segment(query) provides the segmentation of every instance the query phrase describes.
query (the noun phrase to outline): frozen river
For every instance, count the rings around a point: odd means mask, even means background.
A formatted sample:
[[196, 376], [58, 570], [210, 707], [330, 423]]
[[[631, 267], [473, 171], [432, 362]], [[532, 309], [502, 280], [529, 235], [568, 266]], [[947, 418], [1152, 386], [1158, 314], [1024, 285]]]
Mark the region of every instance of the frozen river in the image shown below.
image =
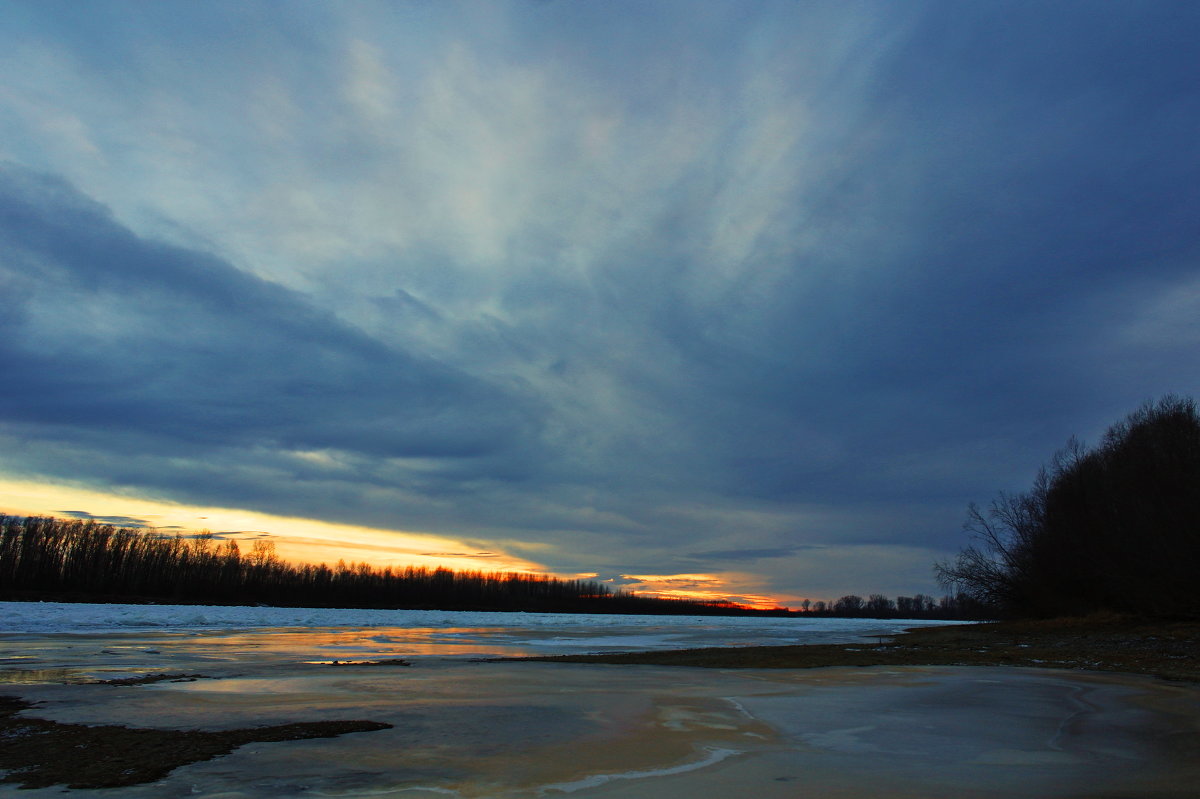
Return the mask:
[[[161, 782], [120, 789], [69, 792], [80, 797], [247, 799], [274, 797], [618, 797], [667, 799], [739, 796], [779, 799], [850, 797], [1192, 797], [1200, 780], [1200, 693], [1196, 687], [1122, 675], [992, 668], [836, 668], [790, 671], [701, 669], [478, 661], [479, 656], [695, 646], [849, 641], [893, 632], [914, 622], [456, 613], [0, 603], [0, 691], [41, 703], [29, 713], [63, 722], [151, 727], [215, 729], [331, 719], [369, 719], [394, 725], [392, 729], [327, 739], [246, 745], [227, 756], [179, 768]], [[88, 679], [158, 672], [204, 675], [193, 681], [121, 686], [87, 683]], [[3, 797], [63, 796], [61, 787], [29, 791], [3, 784]], [[365, 665], [400, 658], [413, 665]]]
[[268, 630], [288, 637], [326, 631], [331, 639], [391, 652], [391, 656], [456, 656], [556, 654], [705, 647], [849, 642], [897, 633], [911, 626], [953, 623], [934, 621], [821, 618], [649, 616], [635, 615], [289, 608], [268, 607], [0, 602], [0, 634], [73, 634], [207, 636]]

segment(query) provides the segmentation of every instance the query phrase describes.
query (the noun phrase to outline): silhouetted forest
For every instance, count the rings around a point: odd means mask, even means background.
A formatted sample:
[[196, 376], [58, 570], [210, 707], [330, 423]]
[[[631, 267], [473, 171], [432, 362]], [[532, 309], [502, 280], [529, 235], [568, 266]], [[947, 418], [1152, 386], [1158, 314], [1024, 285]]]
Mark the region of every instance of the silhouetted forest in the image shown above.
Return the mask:
[[935, 566], [941, 581], [978, 601], [1014, 616], [1050, 617], [1108, 611], [1158, 617], [1200, 618], [1200, 593], [1197, 589], [1197, 569], [1200, 565], [1200, 419], [1193, 399], [1170, 396], [1142, 407], [1108, 430], [1100, 444], [1089, 450], [1073, 438], [1039, 474], [1028, 494], [1000, 494], [986, 512], [972, 504], [965, 527], [975, 540], [952, 561]]
[[850, 594], [831, 602], [804, 600], [801, 604], [801, 612], [811, 616], [852, 617], [887, 619], [891, 618], [906, 619], [980, 620], [994, 617], [993, 610], [967, 595], [947, 595], [936, 599], [929, 595], [898, 596], [893, 600], [881, 594], [871, 594], [867, 597]]
[[968, 597], [899, 596], [894, 600], [875, 593], [865, 599], [851, 594], [832, 602], [803, 600], [799, 610], [746, 608], [727, 601], [703, 602], [641, 596], [589, 580], [569, 580], [529, 573], [466, 571], [424, 567], [376, 568], [365, 563], [298, 565], [279, 560], [272, 542], [255, 541], [246, 553], [234, 539], [219, 541], [211, 534], [173, 535], [88, 521], [0, 515], [0, 599], [99, 602], [156, 602], [313, 607], [431, 609], [691, 615], [792, 615], [879, 618], [973, 619], [986, 617], [986, 609]]
[[665, 614], [762, 614], [725, 602], [700, 602], [644, 597], [587, 580], [568, 580], [528, 573], [465, 571], [426, 567], [375, 568], [367, 564], [297, 565], [280, 561], [271, 542], [256, 541], [245, 554], [234, 539], [218, 542], [210, 534], [164, 536], [154, 532], [85, 521], [50, 518], [0, 516], [0, 598], [78, 601], [159, 601], [219, 604], [266, 604], [278, 606], [541, 611]]

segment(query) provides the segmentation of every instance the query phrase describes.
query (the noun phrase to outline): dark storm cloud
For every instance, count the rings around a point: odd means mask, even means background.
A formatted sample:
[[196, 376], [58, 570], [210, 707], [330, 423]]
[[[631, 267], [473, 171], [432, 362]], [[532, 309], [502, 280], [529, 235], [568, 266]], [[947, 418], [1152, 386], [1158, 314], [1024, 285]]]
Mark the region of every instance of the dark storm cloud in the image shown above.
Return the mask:
[[689, 553], [687, 557], [702, 561], [715, 561], [720, 563], [788, 557], [796, 554], [804, 548], [798, 547], [783, 547], [777, 548], [742, 549], [719, 550]]
[[37, 435], [104, 438], [117, 449], [169, 447], [264, 447], [306, 450], [336, 449], [382, 458], [472, 458], [501, 450], [532, 421], [519, 402], [500, 389], [429, 360], [381, 344], [317, 308], [296, 293], [244, 273], [216, 257], [138, 238], [62, 181], [8, 165], [0, 173], [0, 239], [7, 301], [0, 361], [8, 375], [19, 375], [19, 386], [0, 395], [0, 412], [7, 423], [39, 431]]

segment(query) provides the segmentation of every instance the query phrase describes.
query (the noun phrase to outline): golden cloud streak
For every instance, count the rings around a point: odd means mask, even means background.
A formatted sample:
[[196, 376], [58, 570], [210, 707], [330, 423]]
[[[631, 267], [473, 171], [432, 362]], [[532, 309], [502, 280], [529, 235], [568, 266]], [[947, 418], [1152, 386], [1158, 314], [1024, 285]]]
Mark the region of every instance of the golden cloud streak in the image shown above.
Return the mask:
[[[245, 540], [265, 537], [275, 543], [280, 558], [295, 563], [334, 563], [342, 559], [380, 567], [441, 566], [462, 570], [546, 572], [542, 565], [495, 550], [481, 551], [477, 545], [452, 538], [420, 533], [347, 525], [226, 508], [198, 506], [152, 500], [68, 486], [0, 479], [0, 514], [62, 516], [82, 511], [96, 518], [112, 517], [129, 518], [164, 532], [178, 531], [185, 533], [208, 531], [230, 538]], [[116, 526], [130, 526], [117, 520]]]

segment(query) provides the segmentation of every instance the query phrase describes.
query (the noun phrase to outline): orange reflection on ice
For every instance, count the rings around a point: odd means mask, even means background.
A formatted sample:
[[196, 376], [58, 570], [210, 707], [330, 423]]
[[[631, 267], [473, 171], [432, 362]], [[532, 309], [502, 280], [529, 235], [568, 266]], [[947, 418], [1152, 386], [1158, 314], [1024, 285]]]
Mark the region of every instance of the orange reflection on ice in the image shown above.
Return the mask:
[[[183, 647], [205, 659], [219, 662], [278, 661], [285, 660], [303, 663], [382, 661], [424, 656], [516, 656], [537, 654], [534, 648], [512, 639], [513, 630], [505, 628], [467, 627], [371, 627], [358, 629], [336, 628], [269, 628], [236, 632], [220, 631], [202, 631], [183, 634], [169, 634], [155, 644], [164, 649]], [[522, 631], [522, 637], [527, 638], [537, 634], [530, 631]]]

